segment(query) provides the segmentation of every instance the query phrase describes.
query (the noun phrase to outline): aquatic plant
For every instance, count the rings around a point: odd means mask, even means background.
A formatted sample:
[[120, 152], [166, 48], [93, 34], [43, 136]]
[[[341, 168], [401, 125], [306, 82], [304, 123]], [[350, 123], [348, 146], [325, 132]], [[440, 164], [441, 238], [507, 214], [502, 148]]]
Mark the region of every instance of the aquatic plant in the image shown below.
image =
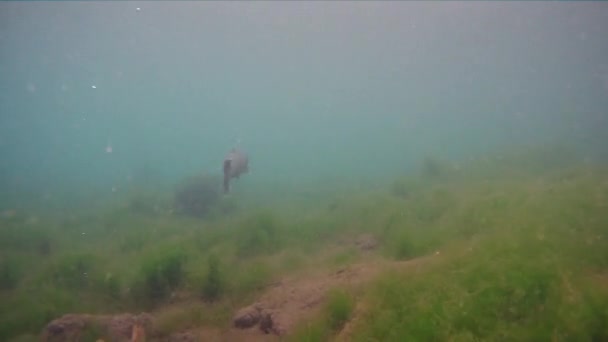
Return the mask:
[[437, 178], [442, 176], [446, 174], [449, 169], [446, 163], [435, 158], [431, 157], [425, 157], [422, 163], [421, 168], [421, 176], [429, 178]]
[[2, 222], [2, 229], [0, 229], [0, 249], [4, 251], [31, 251], [37, 254], [45, 256], [49, 255], [52, 251], [52, 242], [49, 232], [40, 226], [28, 225], [23, 222], [15, 221], [9, 222]]
[[296, 328], [294, 335], [290, 340], [301, 342], [310, 342], [327, 341], [329, 335], [327, 327], [318, 319], [312, 322], [308, 322]]
[[19, 282], [22, 276], [22, 266], [16, 258], [12, 257], [7, 257], [0, 260], [0, 290], [11, 290], [15, 288]]
[[391, 185], [390, 189], [390, 193], [395, 196], [404, 199], [410, 197], [411, 193], [411, 189], [408, 183], [402, 180], [395, 180]]
[[212, 205], [207, 213], [206, 217], [213, 218], [221, 218], [234, 213], [237, 211], [238, 207], [237, 201], [232, 197], [220, 196], [217, 202]]
[[[7, 341], [17, 340], [16, 336], [29, 332], [37, 336], [46, 323], [62, 314], [69, 312], [79, 306], [79, 298], [72, 293], [63, 289], [52, 286], [39, 286], [34, 292], [30, 289], [3, 299], [2, 306], [0, 306], [0, 341]], [[39, 340], [37, 337], [31, 340]]]
[[327, 300], [318, 316], [311, 321], [299, 325], [290, 340], [297, 341], [327, 341], [332, 340], [332, 336], [341, 331], [346, 323], [350, 320], [353, 314], [355, 306], [355, 302], [352, 294], [340, 289], [331, 289], [327, 295]]
[[141, 291], [143, 301], [154, 304], [167, 298], [169, 294], [181, 284], [185, 277], [184, 265], [186, 258], [185, 253], [176, 248], [168, 248], [157, 252], [154, 256], [145, 259], [141, 266], [139, 283], [135, 287], [136, 291]]
[[98, 281], [98, 285], [101, 293], [105, 294], [112, 299], [121, 299], [121, 283], [118, 277], [108, 271], [103, 278]]
[[[422, 229], [410, 229], [409, 237], [415, 246], [431, 240], [445, 252], [448, 245], [459, 246], [446, 259], [439, 258], [436, 264], [427, 264], [415, 275], [409, 272], [386, 274], [370, 294], [371, 310], [355, 332], [356, 340], [549, 340], [557, 336], [570, 340], [602, 340], [608, 333], [607, 291], [598, 276], [606, 266], [605, 225], [608, 221], [605, 208], [606, 188], [594, 186], [583, 173], [567, 181], [541, 185], [533, 181], [518, 181], [468, 182], [452, 189], [457, 206], [446, 210], [438, 220], [420, 222]], [[399, 230], [408, 219], [397, 216], [395, 226]]]
[[136, 252], [140, 251], [144, 247], [146, 243], [149, 238], [150, 237], [141, 233], [143, 232], [130, 232], [121, 239], [120, 244], [120, 251], [124, 253], [129, 253]]
[[72, 289], [81, 289], [85, 288], [91, 284], [91, 280], [95, 277], [94, 271], [95, 271], [96, 258], [93, 254], [87, 253], [73, 253], [69, 254], [63, 255], [50, 265], [49, 269], [49, 277], [52, 282], [58, 286], [63, 286]]
[[202, 297], [206, 300], [213, 301], [219, 298], [225, 290], [224, 287], [224, 283], [221, 275], [220, 266], [220, 262], [218, 257], [214, 255], [210, 255], [208, 258], [207, 263], [208, 270], [203, 282], [202, 291]]
[[148, 215], [157, 215], [168, 211], [165, 204], [163, 200], [160, 196], [140, 191], [133, 194], [130, 198], [127, 205], [128, 208], [131, 212], [136, 213]]
[[243, 257], [249, 257], [255, 255], [274, 252], [278, 249], [280, 242], [280, 230], [278, 221], [272, 213], [268, 212], [259, 212], [246, 218], [239, 229], [239, 236], [237, 244], [238, 254]]
[[251, 300], [255, 300], [255, 295], [265, 288], [272, 280], [274, 275], [274, 271], [268, 263], [261, 260], [256, 260], [250, 261], [241, 262], [235, 272], [231, 272], [229, 279], [226, 279], [226, 285], [229, 289], [231, 298], [244, 301]]
[[328, 294], [328, 298], [325, 309], [328, 324], [331, 330], [335, 331], [339, 331], [350, 318], [353, 312], [354, 306], [354, 302], [352, 296], [343, 290], [333, 290]]
[[402, 231], [396, 238], [392, 240], [393, 249], [394, 257], [399, 260], [409, 259], [417, 255], [416, 254], [415, 248], [413, 245], [411, 234], [406, 231]]
[[[153, 314], [166, 322], [162, 329], [166, 335], [195, 326], [225, 327], [236, 307], [252, 303], [271, 281], [295, 270], [310, 268], [334, 269], [356, 261], [366, 262], [368, 256], [397, 268], [369, 285], [363, 285], [356, 299], [364, 302], [366, 310], [354, 311], [355, 298], [347, 288], [337, 295], [330, 292], [316, 319], [302, 323], [293, 339], [298, 340], [449, 340], [608, 340], [608, 294], [605, 271], [608, 266], [608, 206], [608, 187], [605, 181], [606, 169], [595, 165], [562, 166], [557, 151], [544, 160], [531, 151], [520, 154], [493, 156], [459, 166], [465, 171], [433, 177], [414, 176], [397, 180], [397, 188], [371, 193], [359, 190], [332, 196], [341, 198], [327, 209], [333, 198], [320, 198], [292, 203], [283, 199], [269, 211], [249, 210], [244, 200], [242, 210], [226, 216], [220, 200], [208, 208], [204, 221], [183, 216], [146, 214], [152, 206], [144, 203], [141, 211], [122, 207], [118, 210], [82, 214], [74, 213], [62, 220], [59, 212], [51, 218], [39, 217], [36, 225], [19, 218], [2, 221], [0, 232], [0, 282], [3, 304], [0, 308], [0, 341], [35, 337], [49, 320], [70, 312], [109, 312], [157, 309]], [[352, 242], [361, 234], [369, 234], [378, 239], [378, 249], [361, 252]], [[180, 311], [157, 308], [175, 292], [193, 299], [187, 306], [180, 301]], [[355, 313], [364, 316], [349, 323], [349, 330], [339, 331]], [[416, 259], [404, 264], [393, 259]], [[199, 298], [211, 302], [200, 306]]]

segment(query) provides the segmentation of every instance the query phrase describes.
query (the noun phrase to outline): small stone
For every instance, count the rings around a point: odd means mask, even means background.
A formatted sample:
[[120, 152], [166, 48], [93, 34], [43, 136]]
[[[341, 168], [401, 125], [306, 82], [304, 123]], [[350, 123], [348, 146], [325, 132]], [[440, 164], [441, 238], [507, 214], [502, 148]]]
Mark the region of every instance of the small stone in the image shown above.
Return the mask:
[[378, 246], [378, 242], [374, 236], [367, 234], [361, 236], [357, 239], [356, 244], [360, 249], [366, 251], [373, 250]]
[[260, 321], [261, 317], [261, 310], [257, 306], [253, 305], [241, 309], [237, 312], [233, 319], [234, 326], [238, 328], [245, 329], [251, 327], [255, 325]]
[[273, 323], [272, 316], [270, 313], [266, 312], [262, 312], [261, 317], [260, 324], [260, 328], [264, 333], [268, 334], [272, 332], [273, 332]]

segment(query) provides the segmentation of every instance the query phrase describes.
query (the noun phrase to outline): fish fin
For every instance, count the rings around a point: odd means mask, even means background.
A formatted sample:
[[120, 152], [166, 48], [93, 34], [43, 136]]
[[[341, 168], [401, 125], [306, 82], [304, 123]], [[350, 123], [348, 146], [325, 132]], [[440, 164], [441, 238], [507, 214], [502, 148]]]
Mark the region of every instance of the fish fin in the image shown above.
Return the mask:
[[223, 187], [224, 193], [228, 193], [229, 191], [230, 171], [231, 165], [231, 161], [230, 159], [226, 159], [225, 161], [224, 159], [223, 170], [223, 177], [224, 175], [223, 182]]
[[225, 176], [228, 175], [229, 175], [230, 171], [231, 164], [231, 160], [229, 159], [225, 159], [223, 165], [223, 172]]
[[224, 176], [223, 185], [223, 189], [225, 194], [227, 194], [229, 191], [229, 178], [228, 176]]

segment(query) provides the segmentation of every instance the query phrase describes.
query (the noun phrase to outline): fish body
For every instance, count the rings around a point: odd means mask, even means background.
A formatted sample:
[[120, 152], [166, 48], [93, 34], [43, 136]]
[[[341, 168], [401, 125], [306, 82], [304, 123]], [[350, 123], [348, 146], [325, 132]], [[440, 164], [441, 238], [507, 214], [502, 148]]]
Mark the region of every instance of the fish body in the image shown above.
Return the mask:
[[223, 165], [223, 176], [224, 174], [223, 183], [224, 193], [228, 193], [230, 189], [230, 180], [234, 178], [238, 179], [242, 173], [248, 173], [248, 157], [246, 153], [240, 150], [236, 149], [232, 149], [229, 153], [224, 160]]

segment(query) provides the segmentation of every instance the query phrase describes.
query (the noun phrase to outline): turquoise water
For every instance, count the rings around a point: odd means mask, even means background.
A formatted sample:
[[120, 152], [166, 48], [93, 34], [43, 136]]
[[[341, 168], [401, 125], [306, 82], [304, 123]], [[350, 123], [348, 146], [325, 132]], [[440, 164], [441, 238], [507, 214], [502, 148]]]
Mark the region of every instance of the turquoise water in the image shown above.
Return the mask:
[[[293, 333], [323, 340], [339, 332], [333, 323], [357, 316], [352, 332], [357, 339], [436, 340], [551, 340], [607, 340], [606, 286], [608, 207], [608, 2], [537, 2], [190, 1], [0, 2], [0, 304], [0, 341], [38, 341], [48, 323], [68, 313], [108, 314], [150, 312], [163, 332], [148, 331], [151, 340], [196, 328], [209, 328], [222, 340], [229, 340], [232, 315], [284, 279], [301, 273], [312, 298], [324, 291], [313, 285], [317, 272], [329, 270], [326, 287], [339, 278], [363, 285], [343, 271], [354, 263], [407, 266], [414, 273], [388, 274], [352, 298], [338, 292], [308, 329]], [[250, 172], [231, 182], [229, 196], [220, 194], [223, 159], [234, 146], [248, 152]], [[84, 327], [83, 340], [112, 340], [92, 323]], [[310, 308], [311, 297], [280, 290], [304, 301], [289, 306]]]
[[484, 152], [539, 143], [558, 143], [575, 147], [586, 158], [606, 157], [608, 118], [608, 5], [603, 3], [433, 2], [137, 2], [0, 2], [0, 177], [3, 209], [70, 201], [87, 206], [80, 198], [110, 199], [137, 185], [168, 188], [185, 177], [202, 172], [220, 175], [223, 156], [236, 144], [250, 153], [250, 174], [238, 181], [236, 193], [282, 187], [288, 192], [298, 186], [383, 183], [411, 170], [426, 155], [453, 161], [472, 159]]

